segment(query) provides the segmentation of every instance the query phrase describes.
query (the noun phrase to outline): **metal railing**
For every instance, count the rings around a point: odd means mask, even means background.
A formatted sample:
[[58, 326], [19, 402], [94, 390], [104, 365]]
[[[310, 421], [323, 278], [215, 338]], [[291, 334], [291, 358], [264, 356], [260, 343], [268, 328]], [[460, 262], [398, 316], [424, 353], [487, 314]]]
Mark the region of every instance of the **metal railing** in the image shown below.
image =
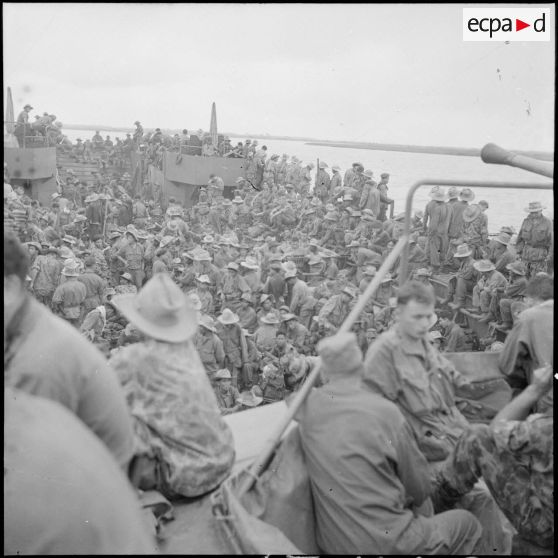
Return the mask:
[[[534, 183], [522, 183], [474, 181], [443, 179], [431, 179], [427, 178], [415, 182], [410, 188], [407, 194], [406, 200], [403, 236], [409, 238], [411, 226], [412, 203], [416, 191], [423, 186], [432, 186], [484, 188], [509, 189], [538, 189], [553, 190], [553, 183], [547, 183], [538, 184]], [[409, 245], [407, 242], [404, 248], [400, 265], [398, 280], [400, 286], [407, 280], [408, 272]]]

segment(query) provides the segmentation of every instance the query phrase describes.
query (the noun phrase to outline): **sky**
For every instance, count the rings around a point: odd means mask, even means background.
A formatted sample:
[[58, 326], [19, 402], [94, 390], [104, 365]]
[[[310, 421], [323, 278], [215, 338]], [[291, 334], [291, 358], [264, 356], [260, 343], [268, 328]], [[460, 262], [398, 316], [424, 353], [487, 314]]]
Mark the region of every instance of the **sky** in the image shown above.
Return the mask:
[[[461, 9], [472, 4], [109, 4], [3, 3], [4, 86], [11, 86], [16, 116], [26, 102], [34, 106], [33, 114], [54, 113], [62, 123], [133, 127], [134, 120], [140, 120], [145, 128], [209, 129], [211, 102], [216, 102], [219, 130], [230, 133], [299, 136], [333, 140], [469, 147], [480, 147], [490, 141], [515, 149], [554, 150], [554, 35], [549, 42], [463, 42]], [[551, 7], [554, 20], [553, 4], [531, 4], [524, 7]]]

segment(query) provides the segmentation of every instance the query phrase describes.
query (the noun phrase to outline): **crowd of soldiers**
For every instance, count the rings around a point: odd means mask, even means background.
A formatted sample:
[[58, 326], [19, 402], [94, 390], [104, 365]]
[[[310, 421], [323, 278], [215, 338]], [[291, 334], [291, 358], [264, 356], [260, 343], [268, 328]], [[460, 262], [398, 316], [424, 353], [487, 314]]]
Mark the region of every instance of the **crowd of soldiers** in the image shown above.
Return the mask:
[[[389, 173], [382, 173], [377, 183], [373, 172], [357, 161], [346, 172], [320, 161], [313, 185], [313, 163], [304, 164], [295, 156], [267, 154], [267, 148], [249, 139], [230, 149], [225, 141], [220, 152], [247, 158], [246, 176], [238, 178], [231, 193], [219, 176], [211, 176], [206, 187], [201, 187], [192, 208], [164, 196], [145, 174], [139, 182], [126, 173], [109, 174], [104, 165], [88, 180], [78, 180], [71, 170], [59, 169], [59, 191], [54, 193], [49, 207], [27, 197], [21, 185], [12, 187], [5, 165], [4, 206], [5, 227], [14, 230], [30, 251], [31, 267], [27, 286], [36, 298], [72, 324], [108, 355], [142, 337], [110, 303], [115, 294], [136, 292], [156, 273], [167, 273], [190, 298], [200, 317], [195, 344], [225, 414], [258, 403], [280, 400], [300, 386], [314, 363], [316, 343], [337, 331], [403, 232], [404, 214], [393, 214], [393, 200], [388, 196]], [[490, 205], [484, 200], [474, 203], [475, 195], [469, 188], [432, 188], [426, 210], [414, 212], [408, 264], [411, 277], [428, 283], [433, 274], [449, 274], [448, 298], [439, 301], [439, 320], [433, 324], [432, 342], [443, 351], [469, 351], [475, 344], [456, 320], [458, 310], [465, 309], [504, 331], [510, 328], [516, 315], [526, 307], [523, 301], [527, 280], [539, 272], [553, 273], [552, 224], [537, 201], [531, 202], [517, 236], [511, 226], [502, 228], [496, 237], [489, 238], [486, 211]], [[393, 324], [399, 266], [398, 258], [352, 328], [364, 355], [375, 338]], [[146, 134], [138, 121], [135, 133], [115, 146], [97, 132], [89, 143], [92, 149], [104, 149], [114, 160], [122, 160], [132, 148], [143, 152], [147, 169], [165, 149], [190, 149], [188, 130], [170, 143], [160, 130]], [[79, 139], [70, 151], [79, 159], [86, 160], [88, 149]]]

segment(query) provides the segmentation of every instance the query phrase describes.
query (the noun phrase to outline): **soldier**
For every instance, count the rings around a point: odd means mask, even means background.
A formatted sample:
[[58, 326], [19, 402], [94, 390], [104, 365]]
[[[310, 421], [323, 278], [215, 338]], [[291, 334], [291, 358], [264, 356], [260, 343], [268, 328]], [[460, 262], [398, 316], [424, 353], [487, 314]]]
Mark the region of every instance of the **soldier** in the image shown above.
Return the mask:
[[82, 313], [82, 306], [85, 300], [87, 293], [85, 285], [76, 279], [80, 276], [76, 267], [65, 266], [61, 273], [67, 280], [60, 284], [54, 292], [52, 299], [53, 310], [57, 312], [67, 321], [76, 327], [80, 324]]
[[463, 227], [461, 235], [464, 241], [471, 249], [475, 259], [484, 258], [483, 253], [488, 243], [488, 237], [487, 218], [484, 214], [485, 205], [480, 203], [467, 206], [463, 212]]
[[234, 311], [239, 308], [241, 295], [244, 293], [249, 293], [250, 289], [243, 277], [238, 274], [239, 266], [236, 262], [230, 262], [227, 266], [226, 271], [221, 288], [221, 309], [228, 308]]
[[447, 237], [449, 220], [451, 213], [449, 207], [445, 202], [445, 193], [442, 189], [438, 189], [431, 194], [432, 200], [427, 206], [425, 213], [424, 233], [428, 235], [428, 249], [429, 262], [434, 274], [439, 271], [441, 264], [441, 260], [445, 252], [445, 238]]
[[536, 552], [514, 550], [514, 554], [550, 554], [554, 545], [553, 464], [553, 418], [551, 412], [528, 415], [529, 411], [541, 401], [552, 388], [552, 366], [548, 365], [534, 370], [532, 383], [498, 413], [489, 425], [472, 425], [463, 433], [450, 457], [443, 465], [437, 476], [437, 489], [433, 498], [437, 508], [449, 508], [461, 497], [473, 488], [481, 476], [502, 511], [517, 531], [520, 539], [528, 542], [535, 546]]
[[473, 266], [481, 275], [473, 289], [472, 296], [473, 309], [480, 310], [481, 314], [479, 321], [481, 323], [486, 323], [495, 319], [496, 317], [493, 312], [495, 307], [493, 300], [499, 290], [503, 291], [507, 284], [505, 277], [501, 273], [497, 271], [493, 263], [488, 260], [482, 260], [474, 262]]
[[508, 284], [505, 288], [499, 303], [500, 315], [499, 330], [506, 331], [512, 328], [517, 310], [521, 310], [527, 308], [523, 302], [527, 286], [526, 271], [525, 265], [520, 261], [516, 261], [505, 266], [509, 273], [509, 280]]
[[367, 209], [371, 211], [374, 219], [378, 218], [380, 211], [380, 193], [378, 189], [377, 184], [371, 177], [365, 181], [359, 203], [359, 209]]
[[508, 247], [511, 239], [511, 237], [508, 233], [500, 232], [497, 237], [490, 241], [487, 250], [487, 259], [493, 262], [497, 271], [501, 273], [506, 273], [507, 265], [515, 261], [516, 257], [510, 252]]
[[52, 297], [58, 284], [63, 265], [57, 258], [58, 250], [52, 246], [47, 248], [44, 255], [37, 256], [31, 268], [30, 273], [31, 280], [29, 288], [38, 300], [50, 308]]
[[194, 339], [194, 343], [209, 379], [213, 386], [216, 378], [215, 376], [219, 369], [224, 368], [225, 359], [225, 355], [223, 343], [217, 334], [213, 319], [207, 315], [202, 315], [199, 320], [199, 327]]
[[387, 196], [388, 189], [388, 184], [390, 175], [387, 173], [382, 173], [380, 176], [381, 179], [378, 185], [378, 190], [380, 193], [380, 213], [377, 220], [384, 222], [387, 218], [387, 208], [395, 202]]
[[280, 322], [277, 313], [273, 311], [269, 311], [268, 313], [260, 317], [259, 321], [260, 325], [256, 330], [254, 334], [254, 341], [259, 351], [265, 355], [268, 355], [274, 347], [277, 332]]
[[78, 277], [78, 281], [84, 284], [86, 288], [86, 295], [82, 309], [82, 319], [91, 311], [101, 305], [104, 298], [104, 294], [106, 287], [106, 283], [100, 276], [95, 273], [95, 268], [96, 262], [94, 256], [89, 256], [85, 258], [84, 263], [85, 268], [83, 273]]
[[232, 385], [232, 379], [230, 371], [226, 368], [217, 371], [215, 375], [215, 393], [220, 410], [222, 415], [230, 414], [241, 410], [242, 406], [242, 401], [239, 390]]
[[245, 292], [241, 295], [237, 314], [240, 320], [240, 326], [246, 330], [251, 334], [255, 331], [258, 325], [257, 315], [252, 305], [252, 294], [249, 292]]
[[222, 341], [226, 357], [225, 360], [225, 365], [231, 372], [233, 385], [238, 389], [246, 380], [243, 376], [244, 367], [248, 362], [248, 351], [245, 336], [239, 324], [239, 317], [228, 308], [225, 308], [222, 313], [217, 319], [223, 326], [218, 333], [219, 336]]
[[324, 161], [320, 161], [319, 168], [317, 172], [315, 194], [319, 197], [322, 202], [325, 202], [329, 194], [331, 182], [329, 175], [325, 169], [329, 167]]
[[[477, 272], [473, 265], [474, 261], [472, 257], [472, 250], [465, 244], [460, 244], [457, 249], [453, 257], [460, 260], [459, 269], [455, 275], [450, 278], [448, 285], [448, 294], [443, 303], [449, 303], [450, 308], [457, 310], [463, 307], [465, 304], [466, 295], [472, 291], [477, 279]], [[454, 302], [449, 302], [455, 296]]]
[[134, 283], [139, 290], [142, 286], [145, 275], [143, 268], [144, 268], [144, 260], [143, 262], [144, 251], [143, 247], [138, 243], [137, 232], [131, 230], [127, 230], [125, 236], [127, 242], [118, 250], [113, 258], [122, 261], [127, 271], [132, 277]]
[[348, 287], [345, 287], [342, 292], [330, 298], [328, 302], [323, 306], [319, 313], [319, 319], [330, 332], [331, 335], [336, 332], [349, 314], [351, 302], [355, 300], [355, 295], [352, 289]]
[[517, 238], [516, 249], [517, 253], [525, 263], [527, 267], [527, 277], [529, 278], [533, 276], [538, 272], [547, 270], [546, 263], [553, 240], [553, 229], [552, 222], [542, 214], [544, 208], [540, 202], [530, 202], [526, 210], [529, 214], [523, 222]]
[[466, 352], [471, 350], [471, 345], [467, 340], [466, 334], [460, 326], [453, 321], [453, 312], [446, 310], [440, 310], [438, 313], [438, 317], [439, 323], [442, 329], [442, 334], [445, 340], [444, 352]]
[[209, 286], [212, 284], [208, 276], [203, 274], [195, 278], [197, 287], [194, 292], [197, 294], [201, 302], [201, 306], [200, 310], [203, 314], [212, 315], [214, 314], [214, 304], [213, 297], [209, 291]]
[[167, 274], [155, 274], [137, 295], [122, 295], [114, 297], [113, 304], [145, 337], [144, 341], [121, 348], [108, 362], [118, 376], [129, 401], [133, 401], [133, 412], [136, 454], [130, 466], [130, 477], [133, 485], [141, 490], [156, 489], [168, 498], [200, 496], [218, 487], [229, 474], [234, 460], [234, 451], [232, 433], [222, 418], [213, 391], [193, 342], [197, 324], [196, 314], [184, 295]]
[[282, 322], [285, 326], [287, 339], [295, 348], [298, 352], [303, 354], [308, 352], [308, 345], [309, 331], [303, 324], [299, 323], [296, 315], [287, 312], [282, 318]]

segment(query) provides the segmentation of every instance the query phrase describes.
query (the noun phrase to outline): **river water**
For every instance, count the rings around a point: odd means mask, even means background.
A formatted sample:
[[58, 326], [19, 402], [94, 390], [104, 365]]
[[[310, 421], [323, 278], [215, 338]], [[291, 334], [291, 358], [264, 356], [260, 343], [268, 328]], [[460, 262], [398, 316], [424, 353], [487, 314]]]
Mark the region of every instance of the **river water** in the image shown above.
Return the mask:
[[[313, 162], [316, 166], [316, 160], [325, 161], [330, 168], [334, 165], [340, 166], [343, 172], [355, 162], [361, 162], [365, 168], [373, 171], [375, 178], [378, 182], [381, 172], [390, 173], [389, 194], [395, 201], [395, 214], [404, 211], [406, 194], [410, 186], [416, 181], [423, 178], [477, 180], [508, 182], [530, 182], [538, 184], [549, 183], [551, 179], [522, 170], [504, 166], [486, 164], [476, 157], [402, 152], [306, 145], [303, 141], [259, 139], [259, 146], [267, 145], [269, 157], [275, 153], [280, 156], [285, 153], [296, 156], [304, 162]], [[541, 201], [546, 208], [543, 213], [553, 219], [553, 190], [540, 190], [479, 188], [474, 191], [476, 196], [475, 201], [482, 199], [488, 201], [489, 205], [487, 212], [489, 231], [496, 234], [502, 225], [514, 226], [517, 232], [526, 214], [525, 209], [530, 201]], [[429, 200], [428, 193], [430, 187], [424, 186], [416, 192], [413, 205], [415, 209], [423, 209]], [[63, 130], [72, 141], [79, 137], [83, 138], [94, 136], [94, 131]], [[100, 135], [125, 138], [125, 133], [100, 131]], [[230, 136], [233, 144], [244, 139]]]

